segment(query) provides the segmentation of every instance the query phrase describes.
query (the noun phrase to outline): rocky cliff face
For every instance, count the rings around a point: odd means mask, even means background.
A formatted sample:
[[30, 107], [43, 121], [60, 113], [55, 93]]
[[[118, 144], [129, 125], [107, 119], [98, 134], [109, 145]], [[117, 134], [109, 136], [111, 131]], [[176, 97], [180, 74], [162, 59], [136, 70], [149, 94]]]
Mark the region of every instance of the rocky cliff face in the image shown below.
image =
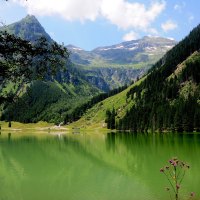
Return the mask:
[[130, 83], [135, 81], [140, 77], [146, 72], [146, 69], [145, 68], [139, 69], [135, 69], [117, 68], [95, 68], [91, 70], [85, 70], [85, 74], [86, 78], [89, 82], [97, 87], [102, 90], [106, 92], [110, 90], [121, 86], [130, 84]]
[[87, 80], [102, 90], [106, 91], [129, 83], [144, 75], [151, 66], [169, 50], [177, 43], [173, 40], [159, 37], [147, 37], [147, 36], [140, 39], [122, 43], [110, 46], [103, 47], [99, 47], [91, 51], [86, 51], [78, 47], [71, 45], [67, 46], [71, 53], [70, 57], [72, 61], [78, 68], [83, 70]]

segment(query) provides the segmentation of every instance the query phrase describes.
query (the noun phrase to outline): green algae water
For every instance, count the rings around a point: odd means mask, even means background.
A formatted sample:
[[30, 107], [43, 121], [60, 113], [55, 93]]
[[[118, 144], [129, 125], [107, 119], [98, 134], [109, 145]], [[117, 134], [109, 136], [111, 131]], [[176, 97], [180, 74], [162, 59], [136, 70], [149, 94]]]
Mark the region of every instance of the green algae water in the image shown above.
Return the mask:
[[194, 191], [200, 197], [200, 175], [199, 171], [200, 163], [200, 135], [196, 134], [156, 134], [152, 135], [121, 133], [110, 133], [104, 134], [100, 133], [90, 134], [85, 133], [50, 136], [37, 137], [33, 135], [25, 136], [15, 137], [15, 133], [1, 133], [0, 138], [0, 200], [161, 200], [170, 199], [169, 195], [164, 188], [169, 185], [166, 180], [163, 174], [159, 172], [160, 168], [164, 166], [170, 158], [176, 156], [190, 164], [190, 168], [187, 172], [180, 191], [181, 195], [181, 199], [188, 199], [190, 192]]

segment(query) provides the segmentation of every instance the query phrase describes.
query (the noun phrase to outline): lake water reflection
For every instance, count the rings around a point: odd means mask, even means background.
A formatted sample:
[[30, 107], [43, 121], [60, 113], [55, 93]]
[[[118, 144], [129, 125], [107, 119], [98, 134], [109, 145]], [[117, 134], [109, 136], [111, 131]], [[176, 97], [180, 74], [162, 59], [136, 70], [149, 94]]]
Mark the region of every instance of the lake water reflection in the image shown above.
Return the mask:
[[199, 196], [200, 175], [199, 171], [200, 163], [200, 135], [196, 134], [151, 134], [109, 133], [105, 134], [101, 133], [90, 134], [84, 133], [74, 135], [70, 134], [58, 136], [45, 136], [41, 137], [31, 136], [27, 136], [15, 137], [15, 133], [9, 134], [3, 132], [0, 136], [0, 200], [86, 200], [143, 200], [170, 199], [167, 193], [164, 189], [168, 184], [163, 174], [159, 173], [160, 168], [165, 165], [170, 158], [176, 156], [182, 160], [186, 161], [191, 167], [185, 177], [181, 191], [182, 198], [186, 200], [190, 192], [193, 191]]

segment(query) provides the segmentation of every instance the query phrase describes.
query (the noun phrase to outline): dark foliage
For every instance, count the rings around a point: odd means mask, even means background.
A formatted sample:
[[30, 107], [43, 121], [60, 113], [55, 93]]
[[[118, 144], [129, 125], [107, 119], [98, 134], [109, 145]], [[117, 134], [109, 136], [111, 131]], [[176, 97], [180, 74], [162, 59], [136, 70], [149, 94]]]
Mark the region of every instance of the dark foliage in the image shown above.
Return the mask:
[[105, 123], [107, 123], [107, 128], [110, 129], [115, 129], [115, 120], [116, 112], [114, 108], [113, 108], [111, 112], [109, 109], [106, 111], [106, 118]]
[[[66, 60], [69, 58], [69, 54], [66, 48], [60, 45], [55, 42], [51, 43], [48, 42], [45, 37], [42, 37], [33, 43], [29, 42], [6, 32], [0, 32], [0, 89], [0, 93], [6, 83], [10, 82], [17, 83], [21, 86], [26, 83], [30, 82], [37, 79], [44, 79], [51, 76], [55, 75], [57, 71], [63, 69], [66, 65]], [[0, 103], [3, 101], [14, 98], [15, 97], [3, 96]]]
[[[199, 101], [200, 97], [200, 88], [199, 84], [200, 78], [200, 54], [197, 53], [185, 62], [185, 66], [178, 76], [175, 75], [169, 78], [171, 74], [175, 71], [177, 65], [185, 60], [194, 52], [200, 50], [200, 24], [187, 37], [171, 50], [158, 62], [157, 62], [144, 81], [138, 86], [133, 87], [127, 94], [127, 100], [133, 100], [135, 103], [133, 107], [127, 112], [124, 118], [120, 119], [118, 123], [116, 123], [117, 129], [122, 130], [129, 130], [141, 132], [150, 131], [148, 130], [157, 131], [170, 130], [180, 132], [185, 131], [189, 132], [194, 130], [199, 131], [200, 123], [200, 105]], [[190, 82], [191, 82], [195, 86], [195, 90], [185, 92], [185, 96], [180, 94], [181, 89]]]

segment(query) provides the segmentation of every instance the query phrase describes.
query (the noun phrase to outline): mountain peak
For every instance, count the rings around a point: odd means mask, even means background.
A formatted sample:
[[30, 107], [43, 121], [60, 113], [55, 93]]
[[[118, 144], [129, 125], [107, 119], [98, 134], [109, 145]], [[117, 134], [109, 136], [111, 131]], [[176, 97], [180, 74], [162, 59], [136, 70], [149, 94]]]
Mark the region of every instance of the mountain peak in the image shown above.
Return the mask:
[[98, 52], [102, 51], [107, 52], [115, 50], [120, 51], [126, 51], [130, 52], [131, 51], [135, 51], [142, 48], [144, 49], [150, 47], [159, 47], [161, 51], [163, 48], [167, 48], [166, 51], [173, 47], [176, 43], [176, 42], [177, 41], [166, 38], [165, 38], [158, 36], [144, 36], [143, 38], [135, 40], [127, 41], [123, 42], [119, 44], [113, 45], [111, 46], [99, 47], [93, 50], [94, 52]]
[[32, 22], [30, 21], [34, 22], [39, 23], [39, 22], [35, 16], [34, 15], [30, 15], [28, 14], [27, 16], [21, 19], [21, 21]]
[[34, 15], [28, 15], [19, 21], [2, 28], [0, 29], [2, 30], [6, 30], [8, 33], [13, 34], [26, 40], [31, 41], [33, 42], [41, 37], [45, 37], [48, 41], [52, 41], [51, 37], [48, 34]]
[[66, 46], [69, 50], [76, 51], [83, 51], [83, 49], [79, 47], [75, 46], [71, 44], [70, 44]]

